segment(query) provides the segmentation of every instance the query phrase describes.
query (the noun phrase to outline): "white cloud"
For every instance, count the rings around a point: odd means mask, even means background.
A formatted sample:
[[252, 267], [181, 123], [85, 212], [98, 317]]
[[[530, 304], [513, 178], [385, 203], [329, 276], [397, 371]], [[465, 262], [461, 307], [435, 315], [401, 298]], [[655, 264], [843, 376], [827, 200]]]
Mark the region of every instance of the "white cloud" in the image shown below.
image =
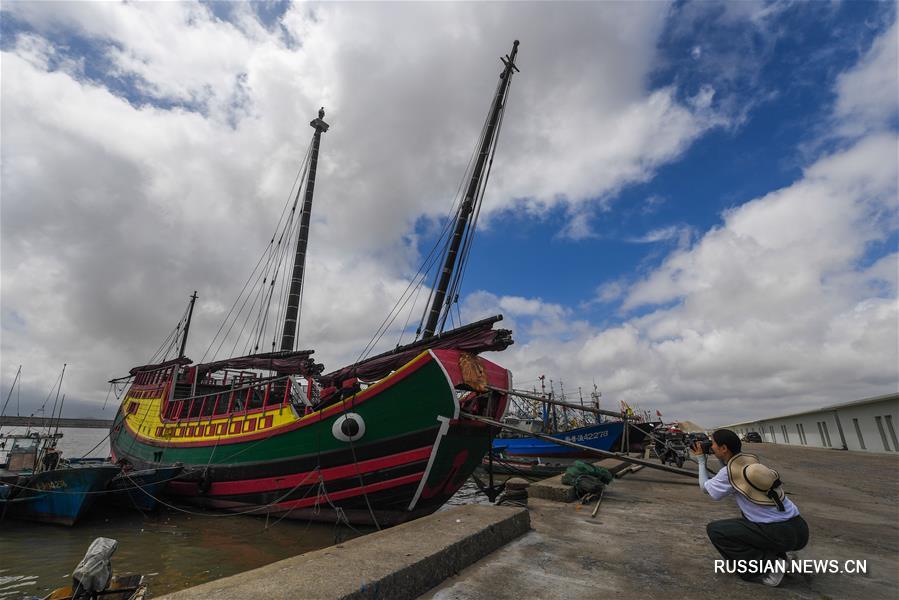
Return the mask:
[[[307, 123], [324, 104], [333, 127], [324, 137], [317, 185], [301, 340], [332, 368], [355, 358], [407, 284], [419, 258], [405, 240], [417, 218], [445, 214], [472, 151], [500, 66], [496, 58], [521, 38], [519, 62], [487, 197], [488, 212], [515, 206], [534, 216], [564, 205], [570, 218], [564, 234], [577, 239], [594, 235], [588, 218], [625, 186], [649, 179], [660, 166], [675, 160], [703, 133], [734, 118], [720, 113], [720, 90], [706, 85], [684, 104], [673, 87], [646, 88], [669, 7], [661, 3], [615, 4], [331, 4], [292, 6], [271, 31], [261, 26], [246, 5], [237, 5], [232, 23], [216, 19], [200, 4], [7, 3], [2, 7], [35, 29], [3, 53], [2, 298], [4, 380], [21, 361], [30, 387], [43, 389], [65, 361], [70, 396], [102, 402], [105, 380], [146, 359], [181, 314], [189, 293], [198, 288], [201, 299], [187, 353], [198, 359], [266, 243], [311, 133]], [[814, 163], [798, 182], [726, 213], [723, 224], [671, 254], [659, 268], [631, 287], [604, 287], [602, 295], [648, 313], [604, 331], [578, 319], [577, 311], [542, 299], [504, 296], [489, 290], [468, 295], [461, 310], [466, 320], [504, 311], [519, 341], [501, 359], [521, 377], [544, 371], [581, 385], [596, 377], [607, 396], [707, 416], [696, 421], [712, 425], [717, 415], [741, 414], [748, 399], [760, 411], [859, 395], [895, 382], [895, 254], [867, 266], [865, 249], [895, 229], [888, 216], [895, 205], [896, 135], [880, 133]], [[835, 119], [856, 133], [874, 131], [889, 117], [879, 70], [897, 61], [886, 37], [840, 83]], [[110, 64], [105, 80], [89, 80], [83, 57], [52, 42], [76, 32]], [[770, 7], [730, 4], [726, 16], [770, 25]], [[124, 99], [117, 84], [134, 80], [143, 97]], [[395, 326], [381, 346], [397, 343]], [[704, 50], [695, 62], [716, 64]]]
[[682, 225], [672, 225], [666, 227], [654, 229], [641, 236], [628, 239], [629, 242], [633, 243], [648, 244], [673, 240], [677, 240], [681, 246], [688, 245], [693, 234], [693, 230], [691, 227]]
[[[257, 21], [249, 4], [232, 6], [230, 22], [217, 19], [204, 4], [8, 3], [2, 10], [32, 31], [16, 35], [3, 53], [2, 278], [4, 377], [12, 363], [26, 362], [27, 385], [38, 386], [68, 360], [70, 394], [84, 399], [105, 396], [105, 380], [146, 359], [181, 314], [188, 295], [197, 288], [201, 298], [187, 351], [198, 359], [268, 239], [311, 134], [307, 123], [324, 104], [333, 128], [324, 136], [318, 175], [301, 339], [332, 367], [356, 357], [405, 286], [419, 258], [408, 241], [415, 219], [445, 214], [477, 138], [501, 66], [497, 58], [521, 38], [518, 66], [484, 213], [523, 202], [537, 214], [564, 203], [583, 236], [592, 234], [585, 218], [596, 199], [606, 199], [629, 182], [646, 180], [658, 166], [674, 159], [709, 126], [709, 115], [675, 100], [675, 89], [645, 87], [668, 10], [665, 4], [548, 6], [535, 4], [349, 4], [293, 5], [269, 30]], [[554, 316], [546, 329], [565, 329], [565, 314], [545, 305]]]
[[895, 20], [885, 33], [878, 37], [856, 67], [842, 74], [838, 79], [836, 89], [838, 96], [835, 109], [835, 115], [839, 129], [838, 133], [845, 136], [859, 135], [888, 126], [896, 117], [899, 110], [899, 90], [897, 90], [897, 52], [899, 52], [899, 38], [897, 38], [897, 24]]
[[[566, 338], [555, 335], [533, 338], [507, 351], [506, 361], [523, 378], [547, 371], [572, 386], [597, 381], [606, 402], [616, 405], [618, 399], [646, 408], [660, 408], [667, 418], [686, 417], [707, 426], [811, 408], [896, 390], [899, 377], [899, 305], [896, 298], [899, 255], [884, 246], [896, 233], [898, 157], [896, 131], [888, 126], [894, 110], [897, 70], [894, 23], [857, 65], [838, 78], [834, 119], [842, 125], [841, 148], [816, 159], [794, 183], [724, 212], [722, 222], [691, 244], [671, 252], [659, 266], [628, 286], [622, 279], [599, 285], [597, 301], [611, 301], [623, 296], [622, 308], [640, 313], [608, 328], [591, 327]], [[647, 233], [646, 240], [671, 238], [674, 228]]]

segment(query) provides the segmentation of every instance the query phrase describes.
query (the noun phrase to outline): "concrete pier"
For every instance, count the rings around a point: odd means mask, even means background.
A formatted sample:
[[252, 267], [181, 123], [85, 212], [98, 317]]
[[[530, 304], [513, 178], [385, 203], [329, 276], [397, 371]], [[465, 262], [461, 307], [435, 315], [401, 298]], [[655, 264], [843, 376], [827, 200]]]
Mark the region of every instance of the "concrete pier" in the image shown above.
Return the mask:
[[810, 560], [835, 560], [841, 569], [846, 561], [866, 561], [866, 574], [834, 573], [787, 575], [781, 587], [772, 588], [713, 570], [718, 554], [706, 538], [705, 527], [709, 521], [740, 516], [732, 498], [716, 502], [700, 491], [695, 479], [644, 468], [614, 481], [606, 490], [596, 518], [590, 516], [594, 505], [579, 505], [553, 478], [533, 487], [528, 510], [484, 505], [459, 507], [354, 540], [166, 596], [172, 600], [208, 598], [397, 599], [419, 597], [438, 600], [512, 599], [531, 598], [569, 600], [605, 598], [655, 599], [720, 597], [732, 600], [853, 598], [895, 599], [899, 583], [899, 457], [749, 443], [745, 448], [779, 471], [788, 492], [810, 526], [810, 543], [796, 558]]
[[422, 596], [427, 599], [509, 599], [532, 598], [568, 600], [606, 598], [662, 599], [719, 597], [734, 600], [765, 598], [841, 598], [896, 599], [899, 577], [899, 456], [777, 446], [769, 444], [747, 444], [743, 450], [757, 454], [780, 472], [787, 491], [810, 526], [810, 543], [796, 557], [807, 559], [863, 560], [867, 561], [867, 574], [832, 573], [809, 575], [787, 575], [779, 589], [714, 572], [714, 561], [721, 558], [706, 538], [705, 527], [709, 521], [740, 516], [732, 498], [716, 502], [700, 492], [696, 480], [645, 468], [613, 482], [607, 489], [596, 518], [590, 516], [593, 506], [556, 502], [540, 498], [529, 500], [533, 531], [497, 551]]

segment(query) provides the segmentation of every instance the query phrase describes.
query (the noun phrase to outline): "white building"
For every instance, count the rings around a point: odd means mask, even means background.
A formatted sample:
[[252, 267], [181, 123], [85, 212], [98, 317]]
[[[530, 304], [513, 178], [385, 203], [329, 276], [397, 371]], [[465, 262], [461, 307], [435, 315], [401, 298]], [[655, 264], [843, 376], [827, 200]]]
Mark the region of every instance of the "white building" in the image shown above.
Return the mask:
[[751, 431], [758, 432], [765, 442], [826, 448], [832, 448], [880, 453], [899, 452], [897, 433], [899, 426], [899, 394], [889, 394], [778, 417], [738, 423], [724, 426], [741, 436]]

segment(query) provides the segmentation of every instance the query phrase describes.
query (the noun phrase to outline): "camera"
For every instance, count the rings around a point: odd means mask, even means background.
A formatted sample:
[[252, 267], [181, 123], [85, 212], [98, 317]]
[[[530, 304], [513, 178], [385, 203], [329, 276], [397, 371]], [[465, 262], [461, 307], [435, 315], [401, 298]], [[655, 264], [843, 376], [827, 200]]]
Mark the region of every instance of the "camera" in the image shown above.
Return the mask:
[[698, 443], [703, 454], [707, 455], [711, 454], [712, 442], [705, 433], [692, 433], [687, 435], [686, 444], [691, 449]]

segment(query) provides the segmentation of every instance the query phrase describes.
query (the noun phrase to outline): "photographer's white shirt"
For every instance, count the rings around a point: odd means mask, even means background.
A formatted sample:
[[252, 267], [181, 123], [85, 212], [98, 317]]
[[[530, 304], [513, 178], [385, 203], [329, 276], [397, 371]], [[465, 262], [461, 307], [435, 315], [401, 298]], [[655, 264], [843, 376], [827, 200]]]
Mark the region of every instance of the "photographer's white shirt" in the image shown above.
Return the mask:
[[785, 496], [783, 502], [785, 511], [779, 511], [776, 506], [770, 507], [753, 503], [740, 493], [736, 493], [729, 480], [727, 467], [722, 467], [715, 476], [704, 483], [705, 490], [711, 498], [717, 501], [733, 494], [740, 509], [747, 520], [757, 523], [765, 523], [782, 522], [799, 515], [799, 511], [789, 498]]

